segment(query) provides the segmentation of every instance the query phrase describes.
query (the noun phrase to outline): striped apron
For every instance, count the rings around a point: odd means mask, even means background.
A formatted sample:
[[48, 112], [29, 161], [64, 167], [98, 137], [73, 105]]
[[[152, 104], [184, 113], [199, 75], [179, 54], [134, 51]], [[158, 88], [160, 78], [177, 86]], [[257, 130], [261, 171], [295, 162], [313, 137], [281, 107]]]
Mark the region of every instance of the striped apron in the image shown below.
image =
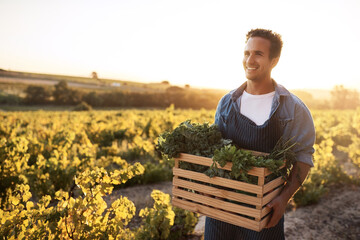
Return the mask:
[[[232, 139], [235, 144], [241, 148], [263, 152], [270, 152], [282, 135], [281, 126], [278, 120], [277, 111], [261, 126], [257, 126], [255, 123], [245, 116], [241, 114], [237, 107], [237, 104], [232, 103], [230, 112], [226, 121], [226, 129], [222, 129], [222, 134], [223, 138]], [[267, 239], [272, 240], [285, 239], [284, 232], [284, 215], [277, 225], [271, 228], [266, 228], [259, 232], [254, 231], [217, 220], [206, 216], [204, 240], [219, 240], [248, 239], [265, 240]]]

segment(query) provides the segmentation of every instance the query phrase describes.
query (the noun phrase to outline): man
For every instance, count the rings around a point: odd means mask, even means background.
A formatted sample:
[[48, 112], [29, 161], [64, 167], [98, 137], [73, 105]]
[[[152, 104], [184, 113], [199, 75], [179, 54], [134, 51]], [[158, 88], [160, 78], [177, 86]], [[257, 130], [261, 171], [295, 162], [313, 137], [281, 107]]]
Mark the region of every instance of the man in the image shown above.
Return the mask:
[[248, 32], [246, 39], [246, 44], [244, 52], [243, 65], [247, 81], [238, 88], [225, 95], [219, 102], [215, 117], [215, 122], [219, 127], [224, 138], [232, 139], [239, 147], [256, 151], [270, 152], [281, 137], [286, 140], [291, 139], [298, 143], [293, 149], [296, 155], [296, 161], [290, 175], [290, 179], [284, 187], [281, 193], [265, 207], [272, 208], [272, 214], [267, 227], [260, 232], [250, 230], [213, 219], [207, 217], [205, 227], [205, 240], [222, 239], [284, 239], [284, 215], [287, 204], [304, 181], [310, 169], [313, 165], [312, 156], [314, 152], [315, 132], [313, 121], [309, 111], [302, 101], [292, 94], [282, 86], [277, 84], [271, 77], [271, 71], [277, 64], [279, 60], [282, 46], [281, 36], [269, 30], [261, 29], [256, 29]]

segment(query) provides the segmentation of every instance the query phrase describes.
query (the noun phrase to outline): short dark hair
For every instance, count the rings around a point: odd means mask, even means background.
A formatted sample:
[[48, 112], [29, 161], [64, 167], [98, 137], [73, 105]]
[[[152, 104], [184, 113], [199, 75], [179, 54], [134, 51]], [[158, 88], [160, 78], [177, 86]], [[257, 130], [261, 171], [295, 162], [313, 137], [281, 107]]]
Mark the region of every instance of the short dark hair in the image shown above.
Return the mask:
[[280, 57], [281, 51], [283, 44], [281, 37], [281, 35], [270, 30], [257, 28], [258, 29], [253, 29], [248, 32], [246, 36], [246, 40], [245, 43], [247, 43], [250, 37], [261, 37], [270, 41], [271, 44], [270, 49], [270, 56], [269, 54], [270, 59], [277, 58], [275, 57]]

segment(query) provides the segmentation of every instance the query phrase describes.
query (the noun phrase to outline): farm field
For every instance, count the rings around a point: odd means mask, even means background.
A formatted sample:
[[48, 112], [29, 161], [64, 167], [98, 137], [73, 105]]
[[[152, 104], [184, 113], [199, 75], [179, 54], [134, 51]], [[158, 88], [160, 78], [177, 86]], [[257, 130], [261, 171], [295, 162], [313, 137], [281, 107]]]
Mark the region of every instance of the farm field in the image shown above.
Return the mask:
[[[198, 215], [172, 207], [169, 195], [159, 191], [147, 189], [145, 198], [152, 200], [142, 203], [120, 196], [132, 194], [130, 188], [142, 192], [140, 187], [163, 183], [167, 186], [171, 185], [173, 161], [162, 157], [156, 150], [157, 137], [164, 131], [171, 131], [179, 124], [188, 119], [198, 123], [208, 122], [213, 124], [214, 110], [180, 110], [170, 107], [165, 110], [139, 110], [135, 109], [106, 111], [72, 112], [66, 111], [0, 112], [0, 206], [0, 237], [10, 239], [37, 239], [41, 238], [90, 239], [115, 238], [128, 239], [184, 239], [191, 238], [191, 234], [197, 222]], [[314, 159], [315, 165], [304, 185], [294, 197], [291, 213], [296, 214], [299, 224], [305, 224], [300, 213], [310, 206], [327, 205], [334, 188], [345, 189], [358, 189], [359, 184], [360, 152], [360, 109], [343, 111], [321, 110], [312, 111], [317, 132]], [[288, 232], [295, 230], [288, 225]], [[355, 233], [348, 238], [360, 236]], [[357, 230], [350, 227], [351, 231]], [[303, 231], [307, 230], [302, 226]]]

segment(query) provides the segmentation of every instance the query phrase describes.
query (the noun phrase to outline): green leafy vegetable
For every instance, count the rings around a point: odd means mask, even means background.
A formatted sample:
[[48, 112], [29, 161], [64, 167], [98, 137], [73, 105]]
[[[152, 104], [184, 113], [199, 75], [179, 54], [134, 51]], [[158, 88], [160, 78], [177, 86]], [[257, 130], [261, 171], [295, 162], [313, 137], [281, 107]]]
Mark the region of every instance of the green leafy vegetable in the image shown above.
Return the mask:
[[[171, 132], [165, 132], [159, 136], [157, 147], [158, 151], [170, 158], [178, 157], [180, 153], [186, 153], [201, 156], [213, 158], [213, 163], [210, 167], [184, 162], [180, 162], [180, 168], [193, 171], [204, 173], [210, 177], [216, 176], [231, 179], [254, 183], [258, 182], [256, 177], [248, 175], [248, 171], [254, 167], [262, 167], [267, 168], [274, 174], [266, 178], [270, 180], [281, 175], [286, 178], [295, 159], [295, 155], [291, 150], [297, 143], [291, 143], [291, 140], [286, 141], [280, 139], [270, 154], [266, 156], [254, 156], [251, 151], [242, 149], [230, 143], [233, 141], [227, 139], [223, 139], [217, 125], [192, 123], [189, 119], [181, 124]], [[224, 167], [229, 161], [233, 164], [230, 172], [217, 167], [218, 165]], [[286, 167], [281, 170], [278, 169], [285, 163], [286, 161]]]
[[226, 145], [231, 143], [231, 140], [227, 140], [223, 139], [217, 125], [209, 125], [209, 123], [200, 124], [196, 123], [192, 123], [188, 120], [182, 123], [171, 132], [165, 132], [159, 136], [158, 140], [157, 149], [159, 151], [163, 154], [167, 155], [169, 158], [178, 157], [180, 153], [186, 153], [201, 156], [208, 157], [212, 157], [215, 150], [220, 148]]

